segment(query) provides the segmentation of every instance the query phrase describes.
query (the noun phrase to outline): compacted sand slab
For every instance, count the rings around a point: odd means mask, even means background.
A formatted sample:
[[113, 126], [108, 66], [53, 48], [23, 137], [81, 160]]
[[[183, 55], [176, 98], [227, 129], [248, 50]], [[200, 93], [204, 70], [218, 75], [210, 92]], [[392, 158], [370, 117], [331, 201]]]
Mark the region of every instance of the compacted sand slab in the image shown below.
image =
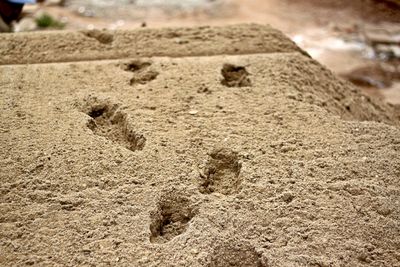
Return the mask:
[[305, 53], [280, 32], [268, 26], [250, 24], [248, 25], [236, 25], [224, 27], [210, 27], [206, 26], [194, 28], [166, 29], [141, 29], [133, 31], [103, 31], [97, 30], [69, 32], [61, 31], [37, 33], [5, 34], [0, 41], [0, 64], [13, 64], [36, 63], [111, 59], [135, 57], [164, 56], [174, 57], [191, 56], [204, 56], [224, 54], [245, 54], [299, 51]]
[[[0, 266], [36, 265], [41, 266], [393, 266], [400, 265], [400, 141], [399, 116], [393, 108], [364, 96], [296, 48], [282, 51], [264, 46], [248, 55], [231, 55], [209, 47], [211, 56], [206, 56], [189, 43], [184, 43], [182, 53], [166, 57], [134, 57], [111, 60], [0, 66], [0, 81], [0, 144], [2, 156], [0, 160]], [[15, 63], [53, 61], [23, 53]], [[158, 55], [159, 50], [155, 41], [148, 49], [148, 56]], [[257, 25], [241, 25], [243, 34]], [[187, 29], [167, 29], [166, 32], [186, 33]], [[242, 42], [251, 43], [259, 36], [248, 36]], [[13, 42], [23, 35], [6, 35]], [[269, 28], [260, 27], [260, 35], [269, 33]], [[94, 56], [86, 59], [94, 60], [99, 53], [93, 46]], [[61, 62], [69, 60], [60, 53]], [[3, 56], [3, 64], [11, 61]], [[139, 31], [129, 34], [141, 36]]]

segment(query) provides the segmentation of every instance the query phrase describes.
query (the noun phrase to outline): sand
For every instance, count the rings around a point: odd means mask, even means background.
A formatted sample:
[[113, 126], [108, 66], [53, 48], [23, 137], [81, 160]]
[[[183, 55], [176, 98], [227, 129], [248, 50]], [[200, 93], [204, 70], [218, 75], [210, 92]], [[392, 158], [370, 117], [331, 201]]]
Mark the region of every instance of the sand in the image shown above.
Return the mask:
[[396, 108], [365, 96], [308, 56], [280, 33], [266, 26], [240, 25], [231, 27], [126, 31], [106, 33], [113, 35], [97, 40], [98, 33], [66, 32], [7, 34], [0, 41], [0, 108], [0, 144], [2, 156], [0, 160], [0, 266], [36, 265], [41, 266], [391, 266], [400, 266], [400, 116]]
[[172, 57], [195, 56], [204, 56], [226, 54], [244, 54], [282, 52], [301, 51], [297, 46], [280, 32], [268, 26], [261, 26], [254, 24], [248, 25], [239, 25], [224, 27], [211, 27], [205, 26], [194, 28], [182, 28], [178, 31], [174, 29], [140, 29], [133, 31], [128, 30], [114, 31], [104, 31], [96, 30], [40, 32], [4, 35], [0, 41], [0, 64], [14, 64], [60, 62], [65, 62], [89, 60], [119, 59], [123, 58], [165, 56]]

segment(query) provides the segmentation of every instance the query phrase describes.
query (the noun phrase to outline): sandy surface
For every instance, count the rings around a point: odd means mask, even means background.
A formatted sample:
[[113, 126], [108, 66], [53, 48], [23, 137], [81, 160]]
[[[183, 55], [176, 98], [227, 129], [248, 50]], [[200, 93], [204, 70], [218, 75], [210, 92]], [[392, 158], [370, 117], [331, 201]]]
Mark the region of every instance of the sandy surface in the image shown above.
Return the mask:
[[253, 54], [261, 51], [265, 53], [298, 51], [305, 53], [279, 31], [267, 26], [253, 25], [222, 27], [213, 27], [205, 26], [197, 28], [183, 28], [179, 31], [172, 29], [141, 29], [134, 31], [103, 31], [97, 30], [40, 32], [13, 34], [3, 34], [0, 43], [0, 64], [44, 63], [49, 62], [63, 62], [137, 57], [164, 56], [178, 57], [187, 56], [203, 56], [223, 54]]
[[[287, 35], [314, 58], [342, 77], [346, 77], [353, 72], [370, 65], [386, 64], [386, 60], [382, 60], [380, 56], [375, 55], [372, 49], [365, 40], [364, 35], [373, 29], [397, 39], [400, 31], [400, 5], [390, 4], [390, 0], [289, 0], [175, 0], [171, 1], [155, 0], [137, 1], [115, 0], [111, 1], [71, 0], [65, 0], [65, 6], [44, 5], [40, 9], [67, 23], [65, 28], [70, 29], [131, 29], [139, 28], [143, 26], [154, 28], [173, 26], [227, 25], [241, 23], [254, 23], [269, 24], [273, 27], [282, 31]], [[382, 88], [359, 86], [370, 96], [380, 98], [387, 102], [394, 104], [400, 104], [400, 81], [395, 79], [390, 81], [392, 85], [386, 88]], [[34, 12], [38, 7], [26, 5], [24, 10]], [[375, 74], [371, 73], [365, 78], [369, 80], [376, 80]]]
[[[395, 108], [365, 96], [348, 83], [339, 80], [328, 70], [304, 54], [281, 35], [272, 35], [269, 27], [237, 26], [235, 35], [243, 44], [231, 42], [232, 28], [207, 28], [211, 32], [221, 33], [202, 46], [192, 42], [148, 42], [142, 58], [129, 53], [106, 60], [121, 36], [134, 36], [139, 41], [156, 34], [174, 32], [184, 41], [197, 29], [151, 30], [139, 32], [116, 32], [111, 47], [81, 33], [65, 33], [66, 47], [46, 41], [42, 43], [52, 48], [49, 55], [29, 53], [30, 40], [51, 40], [52, 34], [9, 35], [0, 41], [0, 93], [0, 144], [2, 156], [0, 162], [0, 266], [36, 265], [41, 266], [308, 266], [400, 266], [400, 117]], [[25, 39], [25, 46], [19, 48], [23, 55], [13, 60], [4, 49], [16, 40]], [[76, 61], [78, 54], [91, 50], [84, 62], [42, 63], [62, 59]], [[237, 54], [218, 49], [229, 44], [239, 49]], [[253, 45], [262, 37], [271, 39], [262, 46]], [[36, 62], [42, 64], [21, 64], [25, 62]]]

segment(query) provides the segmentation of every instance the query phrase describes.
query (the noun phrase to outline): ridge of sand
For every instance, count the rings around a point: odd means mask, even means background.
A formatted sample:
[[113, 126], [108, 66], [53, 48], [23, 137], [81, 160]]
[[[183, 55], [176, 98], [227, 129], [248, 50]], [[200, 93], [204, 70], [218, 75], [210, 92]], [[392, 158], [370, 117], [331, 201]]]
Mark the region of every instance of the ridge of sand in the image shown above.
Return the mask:
[[67, 32], [63, 31], [8, 34], [4, 34], [0, 40], [0, 64], [14, 64], [79, 61], [110, 59], [120, 59], [138, 57], [167, 56], [171, 57], [219, 55], [226, 54], [244, 54], [286, 52], [298, 52], [305, 53], [279, 31], [265, 25], [247, 24], [219, 27], [176, 28], [160, 29], [140, 29], [133, 31], [124, 30], [112, 31], [91, 30], [78, 32], [74, 31]]
[[220, 55], [197, 57], [160, 57], [49, 64], [0, 65], [0, 119], [2, 123], [0, 127], [0, 266], [36, 265], [41, 266], [115, 265], [122, 266], [396, 266], [400, 264], [400, 130], [397, 117], [389, 107], [366, 97], [348, 83], [339, 80], [321, 65], [301, 53], [290, 51], [286, 53], [260, 53], [256, 55]]

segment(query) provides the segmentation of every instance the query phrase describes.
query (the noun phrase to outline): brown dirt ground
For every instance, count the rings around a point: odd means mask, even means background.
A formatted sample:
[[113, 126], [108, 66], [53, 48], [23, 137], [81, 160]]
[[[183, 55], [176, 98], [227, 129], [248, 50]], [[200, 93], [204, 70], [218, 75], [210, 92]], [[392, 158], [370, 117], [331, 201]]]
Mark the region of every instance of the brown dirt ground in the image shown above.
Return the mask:
[[[96, 41], [97, 33], [89, 35], [75, 32], [10, 35], [0, 41], [0, 109], [0, 145], [2, 156], [0, 161], [0, 266], [36, 265], [41, 266], [395, 266], [400, 266], [400, 117], [394, 107], [363, 95], [349, 83], [342, 81], [271, 28], [257, 25], [242, 25], [225, 28], [174, 29], [115, 32], [111, 43]], [[43, 39], [47, 53], [33, 53], [37, 39]], [[57, 34], [65, 34], [64, 42], [51, 43]], [[130, 44], [147, 44], [139, 54]], [[121, 53], [107, 61], [108, 56], [122, 49]], [[10, 55], [15, 47], [21, 57]], [[159, 42], [150, 42], [158, 34]]]

